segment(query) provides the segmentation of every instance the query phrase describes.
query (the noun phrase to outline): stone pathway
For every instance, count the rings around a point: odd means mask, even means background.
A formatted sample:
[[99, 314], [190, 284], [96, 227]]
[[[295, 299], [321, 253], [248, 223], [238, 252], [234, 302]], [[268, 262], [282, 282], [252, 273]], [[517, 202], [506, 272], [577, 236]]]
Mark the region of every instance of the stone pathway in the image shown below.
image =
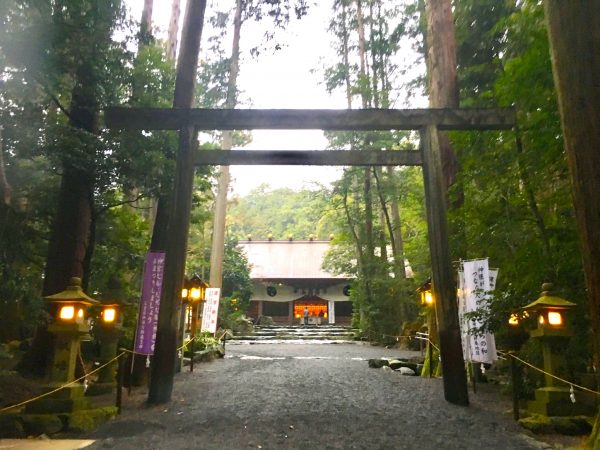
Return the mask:
[[521, 449], [552, 448], [534, 440], [515, 424], [510, 415], [510, 404], [483, 386], [476, 394], [470, 393], [471, 407], [458, 407], [444, 401], [441, 380], [407, 376], [395, 372], [369, 368], [366, 359], [381, 357], [407, 357], [416, 354], [359, 344], [318, 345], [314, 344], [263, 344], [255, 345], [230, 343], [227, 347], [227, 358], [197, 365], [193, 373], [185, 372], [177, 375], [172, 403], [161, 406], [144, 407], [145, 393], [139, 392], [133, 397], [124, 397], [125, 405], [123, 413], [118, 419], [103, 426], [86, 438], [97, 440], [89, 449], [286, 449]]

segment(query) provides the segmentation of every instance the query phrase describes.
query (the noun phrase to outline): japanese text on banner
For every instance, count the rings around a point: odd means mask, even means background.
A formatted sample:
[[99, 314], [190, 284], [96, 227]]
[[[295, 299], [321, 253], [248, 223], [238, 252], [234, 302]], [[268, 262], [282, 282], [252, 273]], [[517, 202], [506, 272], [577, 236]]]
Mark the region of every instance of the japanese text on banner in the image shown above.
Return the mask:
[[491, 363], [497, 359], [494, 335], [488, 332], [482, 334], [475, 331], [482, 327], [481, 321], [473, 318], [467, 319], [466, 314], [488, 306], [489, 298], [489, 292], [495, 287], [498, 271], [489, 269], [487, 259], [476, 260], [463, 262], [463, 272], [459, 274], [459, 315], [464, 356], [466, 361], [486, 363]]
[[165, 252], [152, 252], [147, 254], [144, 267], [142, 293], [141, 297], [134, 349], [137, 353], [150, 355], [154, 353], [154, 348], [157, 330], [163, 278], [165, 257]]
[[204, 307], [203, 308], [203, 312], [201, 328], [201, 332], [206, 332], [215, 333], [217, 325], [218, 311], [220, 299], [220, 288], [207, 288], [206, 290]]

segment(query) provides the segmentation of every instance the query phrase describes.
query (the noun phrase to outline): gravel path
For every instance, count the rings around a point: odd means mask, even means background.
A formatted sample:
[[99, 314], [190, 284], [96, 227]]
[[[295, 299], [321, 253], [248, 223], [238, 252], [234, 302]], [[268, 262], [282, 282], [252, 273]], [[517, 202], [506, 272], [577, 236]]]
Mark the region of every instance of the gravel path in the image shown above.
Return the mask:
[[355, 344], [264, 344], [250, 345], [232, 344], [227, 346], [227, 358], [209, 363], [197, 364], [193, 373], [184, 372], [176, 376], [172, 402], [163, 406], [145, 407], [142, 402], [146, 397], [142, 391], [132, 397], [123, 396], [126, 404], [120, 417], [95, 431], [90, 437], [99, 440], [89, 448], [144, 449], [332, 449], [529, 449], [546, 447], [525, 435], [508, 414], [511, 405], [483, 387], [476, 394], [470, 393], [471, 407], [458, 407], [444, 401], [441, 380], [407, 376], [380, 369], [369, 369], [367, 358], [412, 356], [416, 353]]

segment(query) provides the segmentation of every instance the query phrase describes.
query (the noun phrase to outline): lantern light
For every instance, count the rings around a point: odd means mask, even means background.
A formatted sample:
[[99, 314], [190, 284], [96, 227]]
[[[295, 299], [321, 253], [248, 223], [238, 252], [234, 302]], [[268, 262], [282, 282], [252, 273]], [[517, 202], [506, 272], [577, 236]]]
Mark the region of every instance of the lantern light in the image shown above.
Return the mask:
[[63, 320], [72, 320], [75, 316], [75, 310], [74, 306], [70, 305], [66, 305], [68, 306], [62, 306], [60, 309], [59, 314], [59, 318]]
[[514, 314], [511, 314], [508, 320], [508, 324], [512, 326], [518, 326], [519, 324], [519, 319], [517, 315], [517, 314], [512, 313]]
[[115, 321], [116, 317], [116, 308], [112, 307], [108, 307], [103, 310], [102, 315], [102, 320], [107, 323], [111, 323]]
[[416, 291], [420, 293], [421, 299], [421, 304], [424, 306], [432, 306], [434, 303], [434, 298], [432, 292], [432, 287], [431, 280], [429, 279], [423, 283]]
[[554, 326], [560, 326], [563, 324], [562, 315], [560, 312], [556, 311], [549, 311], [548, 314], [548, 324]]
[[192, 288], [190, 292], [190, 298], [195, 301], [200, 299], [201, 295], [201, 291], [199, 288], [193, 287]]
[[187, 288], [183, 288], [181, 294], [181, 298], [183, 299], [187, 299], [188, 295], [188, 290]]
[[432, 305], [433, 303], [433, 296], [431, 291], [425, 291], [424, 294], [424, 301], [426, 305]]

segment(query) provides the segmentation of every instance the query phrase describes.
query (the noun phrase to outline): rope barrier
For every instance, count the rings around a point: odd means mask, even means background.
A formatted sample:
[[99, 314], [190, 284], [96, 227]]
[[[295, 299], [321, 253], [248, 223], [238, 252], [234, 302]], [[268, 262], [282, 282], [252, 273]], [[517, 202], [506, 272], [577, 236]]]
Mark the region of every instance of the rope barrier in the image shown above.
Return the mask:
[[[124, 353], [127, 353], [135, 355], [150, 356], [146, 353], [142, 353], [127, 349], [122, 349]], [[193, 337], [175, 350], [179, 351], [188, 346], [192, 341], [198, 339], [195, 337]]]
[[407, 335], [393, 335], [383, 334], [382, 337], [389, 337], [393, 338], [397, 340], [401, 338], [408, 338], [409, 340], [413, 338], [413, 336]]
[[178, 348], [175, 350], [180, 351], [187, 347], [189, 344], [197, 339], [195, 336], [191, 338], [186, 342]]
[[125, 354], [125, 352], [122, 352], [114, 358], [102, 365], [88, 373], [70, 382], [50, 391], [33, 398], [16, 404], [1, 408], [0, 413], [12, 409], [16, 408], [40, 399], [49, 396], [78, 382], [93, 374], [117, 360]]
[[431, 346], [432, 346], [439, 352], [441, 352], [439, 347], [434, 344], [428, 337], [427, 340]]
[[229, 330], [225, 330], [220, 336], [221, 337], [217, 337], [217, 340], [221, 340], [225, 335], [227, 335], [232, 338], [235, 337]]
[[499, 351], [497, 352], [505, 357], [507, 356], [511, 357], [527, 366], [528, 366], [542, 373], [566, 384], [572, 387], [574, 387], [580, 390], [588, 392], [596, 395], [600, 395], [600, 392], [581, 386], [552, 374], [541, 369], [522, 359], [511, 353], [507, 353]]
[[439, 347], [434, 344], [428, 337], [424, 336], [403, 335], [397, 335], [399, 336], [384, 334], [383, 333], [382, 337], [388, 337], [395, 338], [397, 342], [400, 338], [408, 338], [409, 340], [416, 339], [428, 341], [439, 353], [440, 351]]
[[[17, 408], [51, 395], [57, 392], [81, 381], [82, 380], [86, 381], [86, 378], [104, 368], [120, 358], [127, 353], [135, 355], [140, 355], [149, 356], [148, 354], [136, 352], [135, 351], [122, 348], [120, 354], [104, 364], [85, 374], [85, 369], [83, 367], [84, 375], [55, 389], [35, 397], [16, 404], [1, 408], [0, 409], [0, 413], [16, 408]], [[192, 342], [197, 339], [197, 337], [193, 337], [178, 348], [177, 351], [180, 351], [188, 346]], [[84, 366], [80, 349], [78, 357], [79, 356], [82, 366]]]

